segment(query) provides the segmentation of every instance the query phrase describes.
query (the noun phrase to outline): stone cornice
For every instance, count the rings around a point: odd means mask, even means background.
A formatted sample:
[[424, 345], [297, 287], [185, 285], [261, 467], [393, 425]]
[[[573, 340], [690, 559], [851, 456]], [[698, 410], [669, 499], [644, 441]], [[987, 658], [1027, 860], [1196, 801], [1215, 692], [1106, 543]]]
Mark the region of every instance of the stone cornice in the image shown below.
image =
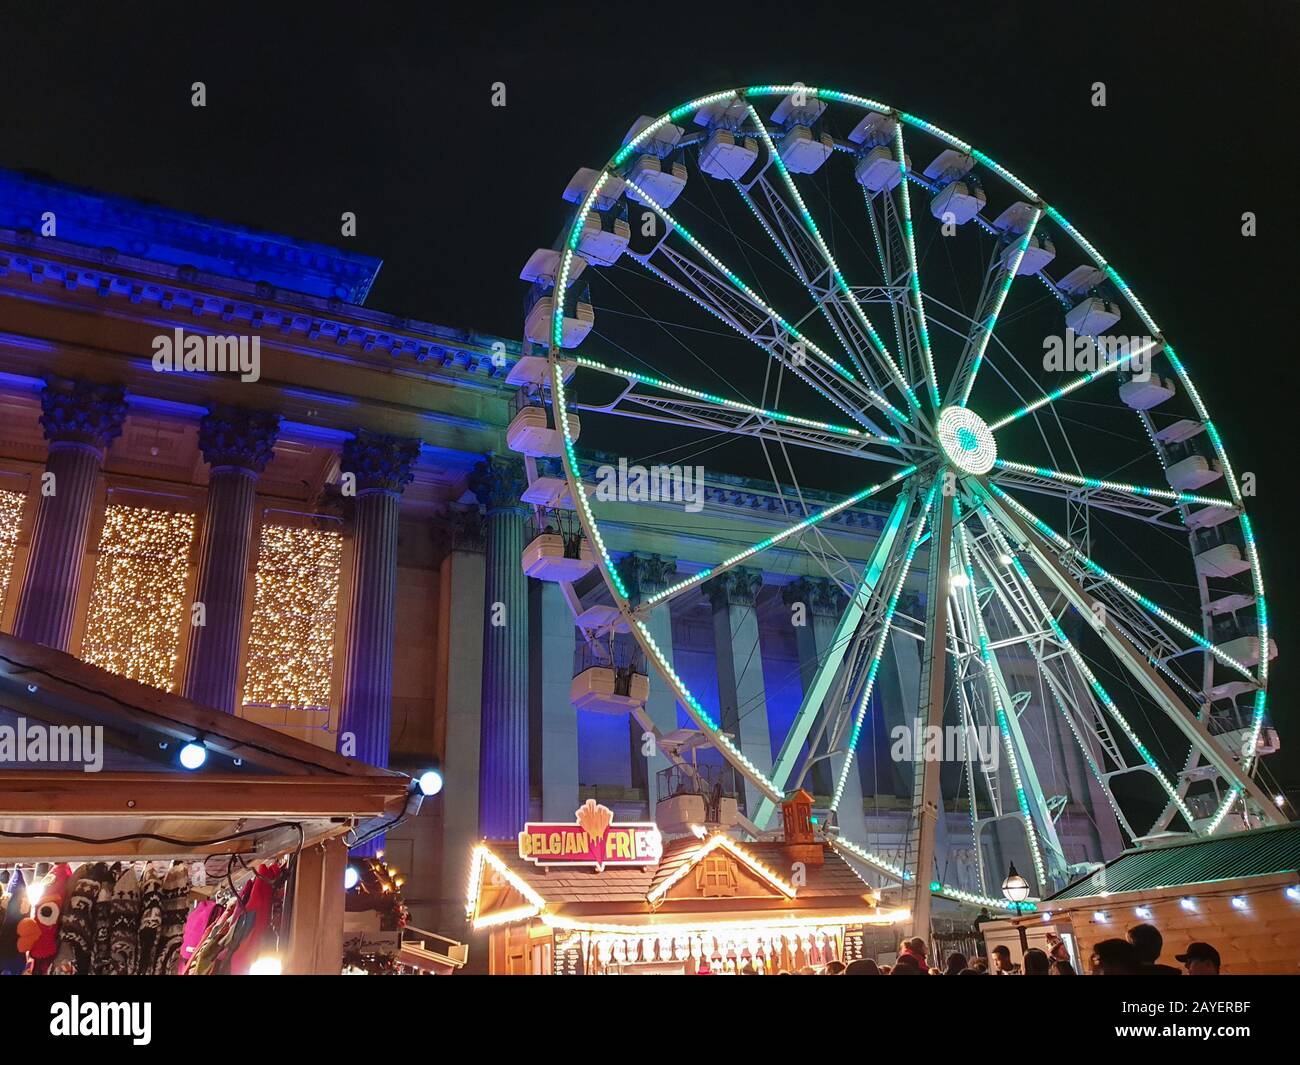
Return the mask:
[[[380, 352], [415, 366], [439, 367], [473, 375], [503, 392], [514, 392], [504, 380], [520, 354], [520, 341], [459, 330], [275, 288], [264, 283], [250, 283], [174, 268], [120, 254], [92, 258], [90, 249], [51, 239], [29, 238], [0, 228], [0, 280], [12, 274], [38, 285], [56, 285], [70, 292], [92, 292], [102, 298], [169, 312], [184, 311], [206, 326], [237, 324], [239, 329], [319, 344], [328, 340], [344, 351]], [[499, 344], [505, 360], [493, 360]], [[80, 261], [66, 262], [64, 254]]]

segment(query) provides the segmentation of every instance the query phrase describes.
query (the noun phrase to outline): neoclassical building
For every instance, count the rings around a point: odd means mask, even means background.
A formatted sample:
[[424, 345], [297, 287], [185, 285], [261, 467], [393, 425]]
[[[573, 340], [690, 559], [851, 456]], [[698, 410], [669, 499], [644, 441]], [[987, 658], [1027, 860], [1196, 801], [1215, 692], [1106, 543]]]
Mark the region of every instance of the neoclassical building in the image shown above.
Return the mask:
[[[0, 170], [0, 631], [60, 649], [110, 671], [379, 765], [415, 771], [438, 763], [446, 779], [443, 793], [387, 836], [389, 862], [401, 868], [416, 924], [462, 936], [469, 847], [479, 838], [511, 838], [529, 817], [565, 821], [590, 796], [631, 820], [653, 816], [662, 755], [643, 756], [640, 727], [623, 717], [575, 711], [569, 686], [582, 661], [571, 608], [559, 586], [524, 576], [527, 479], [505, 442], [515, 389], [505, 380], [520, 351], [517, 341], [396, 317], [364, 306], [379, 260]], [[773, 549], [758, 568], [736, 567], [655, 615], [656, 637], [691, 688], [717, 701], [723, 725], [752, 750], [780, 743], [837, 622], [841, 593], [802, 554]], [[650, 593], [784, 524], [771, 485], [711, 472], [704, 489], [716, 519], [706, 536], [664, 522], [652, 536], [632, 521], [608, 544], [629, 584]], [[906, 646], [885, 663], [869, 740], [841, 807], [841, 823], [887, 853], [902, 848], [912, 789], [911, 767], [888, 757], [889, 728], [913, 705], [920, 654]], [[1118, 850], [1118, 829], [1073, 743], [1027, 716], [1027, 730], [1062, 776], [1047, 786], [1070, 798], [1057, 827], [1075, 862]], [[864, 504], [841, 512], [824, 529], [847, 560], [866, 560], [885, 520], [885, 509]], [[975, 885], [968, 816], [954, 805], [939, 852], [946, 883]], [[651, 674], [645, 710], [665, 734], [683, 723], [670, 691]], [[601, 600], [597, 580], [577, 587], [584, 604]], [[923, 555], [909, 586], [917, 596], [926, 590]], [[788, 623], [794, 603], [806, 608], [809, 625]], [[822, 769], [813, 770], [811, 791], [830, 791]]]

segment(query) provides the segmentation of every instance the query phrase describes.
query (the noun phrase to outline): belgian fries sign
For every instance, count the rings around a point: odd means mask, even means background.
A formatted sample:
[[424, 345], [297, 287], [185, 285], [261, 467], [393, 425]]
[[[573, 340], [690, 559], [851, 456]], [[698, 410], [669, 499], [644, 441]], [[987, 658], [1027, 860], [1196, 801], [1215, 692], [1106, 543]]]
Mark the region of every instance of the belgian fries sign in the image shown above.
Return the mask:
[[560, 865], [593, 866], [598, 872], [607, 866], [647, 866], [657, 864], [662, 855], [663, 846], [660, 831], [655, 823], [636, 823], [614, 824], [612, 811], [590, 799], [575, 812], [575, 823], [527, 823], [518, 835], [519, 856], [540, 866]]

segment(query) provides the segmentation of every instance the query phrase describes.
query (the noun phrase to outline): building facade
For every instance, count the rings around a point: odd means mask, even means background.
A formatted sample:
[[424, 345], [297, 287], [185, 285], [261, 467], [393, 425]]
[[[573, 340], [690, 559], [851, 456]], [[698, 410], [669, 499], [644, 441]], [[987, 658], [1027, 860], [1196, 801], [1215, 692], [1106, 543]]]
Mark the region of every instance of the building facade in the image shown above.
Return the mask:
[[[328, 747], [365, 763], [417, 771], [437, 763], [446, 785], [417, 818], [393, 828], [386, 841], [388, 860], [402, 871], [415, 924], [462, 935], [470, 851], [479, 838], [511, 838], [526, 819], [565, 820], [589, 797], [630, 820], [652, 816], [663, 755], [643, 753], [640, 728], [626, 718], [575, 711], [569, 689], [581, 653], [570, 606], [557, 585], [528, 579], [519, 566], [525, 540], [524, 467], [505, 445], [515, 389], [505, 380], [520, 350], [517, 341], [390, 316], [364, 306], [379, 260], [0, 171], [0, 631], [68, 652], [107, 670]], [[776, 549], [660, 609], [651, 626], [690, 688], [713, 702], [752, 758], [770, 764], [839, 618], [841, 592], [802, 551]], [[627, 580], [648, 593], [788, 524], [772, 486], [718, 473], [705, 484], [713, 520], [706, 535], [666, 520], [651, 534], [630, 520], [609, 544]], [[842, 831], [884, 853], [902, 853], [911, 805], [912, 766], [890, 758], [889, 734], [914, 708], [920, 650], [908, 643], [886, 660], [871, 722], [840, 813]], [[1117, 852], [1119, 832], [1076, 747], [1046, 713], [1024, 712], [1021, 723], [1059, 777], [1043, 785], [1066, 798], [1057, 828], [1073, 862]], [[969, 815], [955, 804], [947, 810], [939, 856], [945, 883], [978, 887]], [[867, 559], [887, 512], [866, 504], [840, 512], [823, 530], [851, 563]], [[686, 723], [666, 686], [651, 674], [646, 711], [664, 733]], [[578, 587], [584, 605], [599, 602], [604, 588], [596, 579]], [[923, 554], [908, 586], [914, 598], [926, 590]], [[822, 797], [830, 784], [815, 767], [805, 785]]]

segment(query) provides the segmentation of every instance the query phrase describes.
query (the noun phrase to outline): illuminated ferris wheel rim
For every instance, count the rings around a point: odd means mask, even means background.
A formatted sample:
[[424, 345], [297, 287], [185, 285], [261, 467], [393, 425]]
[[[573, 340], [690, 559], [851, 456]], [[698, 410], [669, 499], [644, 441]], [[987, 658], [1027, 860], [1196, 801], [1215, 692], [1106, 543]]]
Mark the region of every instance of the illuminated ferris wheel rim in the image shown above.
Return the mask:
[[[1265, 713], [1269, 646], [1267, 614], [1256, 544], [1237, 481], [1218, 432], [1182, 363], [1150, 314], [1111, 264], [1057, 210], [1011, 172], [969, 144], [921, 118], [867, 98], [837, 91], [794, 84], [752, 86], [697, 97], [661, 115], [634, 135], [611, 157], [579, 204], [563, 244], [554, 288], [559, 295], [566, 291], [583, 228], [606, 182], [618, 176], [617, 170], [662, 127], [711, 105], [732, 103], [748, 105], [750, 99], [801, 93], [811, 99], [850, 105], [897, 121], [897, 148], [904, 192], [914, 177], [902, 148], [902, 125], [918, 129], [986, 167], [1030, 201], [1037, 213], [1033, 219], [1047, 218], [1070, 237], [1087, 258], [1109, 280], [1149, 331], [1155, 349], [1166, 357], [1207, 433], [1231, 496], [1230, 500], [1211, 500], [1186, 493], [1163, 493], [1178, 498], [1184, 513], [1188, 502], [1202, 502], [1229, 505], [1237, 511], [1257, 604], [1259, 663], [1253, 678], [1256, 687], [1253, 740], [1257, 742]], [[932, 425], [917, 402], [905, 411], [874, 395], [873, 415], [889, 407], [899, 418], [888, 415], [895, 427], [916, 427], [921, 435], [905, 440], [901, 432], [886, 441], [900, 446], [900, 454], [912, 464], [851, 500], [865, 499], [887, 486], [932, 476], [943, 462], [953, 466], [972, 482], [982, 485], [995, 466], [1061, 477], [1070, 475], [999, 460], [994, 435], [1000, 427], [1049, 405], [1059, 397], [1101, 374], [1090, 374], [1063, 389], [1054, 390], [991, 423], [965, 408], [970, 382], [956, 403], [941, 408], [932, 361], [929, 366], [934, 401], [931, 412], [938, 424]], [[562, 350], [564, 299], [558, 298], [553, 307], [548, 352], [551, 390], [564, 442], [562, 464], [582, 530], [596, 548], [596, 561], [618, 610], [634, 636], [690, 716], [712, 735], [724, 756], [759, 786], [769, 799], [779, 800], [782, 791], [720, 733], [720, 728], [680, 680], [664, 652], [654, 642], [644, 621], [647, 603], [634, 607], [604, 542], [581, 477], [568, 420], [563, 361], [573, 359]], [[992, 490], [1007, 511], [1040, 527], [1036, 531], [1057, 541], [1063, 552], [1070, 544], [993, 485]], [[641, 198], [704, 254], [710, 256], [665, 209], [659, 207], [647, 193]], [[1214, 818], [1213, 832], [1240, 794], [1235, 784]], [[638, 377], [654, 386], [689, 392], [674, 385], [627, 371], [616, 371], [630, 378]], [[1075, 486], [1114, 488], [1114, 483], [1074, 477]], [[784, 178], [790, 180], [766, 133], [762, 134]], [[693, 393], [740, 409], [746, 405], [701, 393]], [[914, 401], [908, 381], [900, 378], [901, 391]], [[770, 538], [755, 546], [754, 555], [776, 541]], [[1117, 488], [1149, 493], [1153, 490], [1121, 484]], [[578, 363], [605, 369], [600, 363], [579, 357]], [[1247, 772], [1253, 771], [1254, 755], [1246, 757]], [[775, 414], [787, 422], [809, 421]], [[859, 429], [842, 429], [846, 433], [866, 434]], [[728, 273], [730, 280], [743, 287], [741, 280]], [[914, 413], [923, 415], [914, 422], [906, 415]], [[915, 453], [918, 445], [931, 455]], [[1251, 677], [1249, 670], [1237, 664], [1240, 671]], [[748, 112], [764, 127], [751, 107]], [[982, 492], [982, 498], [992, 500], [990, 492]], [[847, 413], [854, 414], [846, 405], [838, 404]], [[1208, 699], [1200, 713], [1208, 713]], [[1139, 601], [1148, 602], [1128, 588]], [[1023, 239], [1027, 245], [1031, 228]]]

